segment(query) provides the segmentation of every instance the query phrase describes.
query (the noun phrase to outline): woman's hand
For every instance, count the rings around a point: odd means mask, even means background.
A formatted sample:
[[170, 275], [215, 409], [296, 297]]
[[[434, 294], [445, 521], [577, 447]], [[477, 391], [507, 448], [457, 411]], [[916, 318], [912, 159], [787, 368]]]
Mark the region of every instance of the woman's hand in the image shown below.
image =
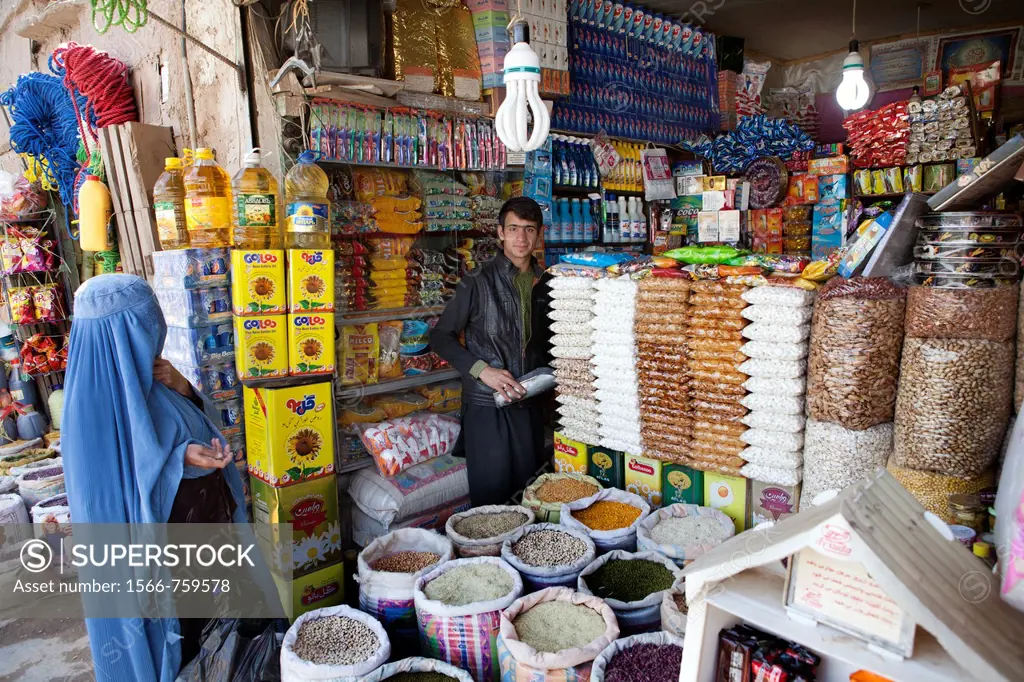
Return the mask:
[[222, 469], [232, 461], [232, 453], [229, 446], [221, 444], [220, 440], [214, 439], [210, 447], [194, 443], [187, 446], [184, 458], [184, 464], [204, 468], [211, 468]]
[[155, 379], [169, 388], [190, 399], [194, 395], [193, 390], [191, 385], [171, 363], [165, 359], [159, 357], [155, 360], [153, 371]]

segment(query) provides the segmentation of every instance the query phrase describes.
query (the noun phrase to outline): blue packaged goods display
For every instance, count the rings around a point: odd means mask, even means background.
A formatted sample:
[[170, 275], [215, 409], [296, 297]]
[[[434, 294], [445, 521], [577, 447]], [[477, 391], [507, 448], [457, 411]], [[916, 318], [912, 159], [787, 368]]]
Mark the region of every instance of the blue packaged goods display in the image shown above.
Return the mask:
[[168, 327], [162, 357], [175, 364], [202, 366], [215, 361], [231, 359], [234, 353], [234, 337], [233, 326], [230, 322], [221, 324], [195, 328]]
[[610, 135], [672, 144], [715, 130], [718, 124], [718, 91], [714, 36], [697, 28], [651, 13], [639, 6], [619, 5], [608, 2], [571, 2], [569, 9], [569, 45], [570, 97], [554, 103], [551, 123], [553, 128], [593, 134], [603, 130]]
[[698, 155], [710, 161], [716, 173], [740, 173], [752, 162], [759, 157], [774, 156], [788, 160], [796, 151], [808, 151], [814, 147], [814, 141], [808, 134], [791, 122], [762, 115], [743, 117], [736, 129], [713, 139], [704, 136], [695, 141], [685, 142], [683, 146]]
[[631, 260], [634, 258], [630, 254], [617, 253], [588, 252], [566, 254], [561, 256], [560, 262], [573, 265], [592, 266], [600, 268], [604, 268]]
[[154, 252], [152, 256], [154, 272], [152, 283], [155, 289], [170, 288], [199, 289], [204, 288], [225, 287], [229, 286], [229, 268], [230, 262], [228, 249], [222, 248], [212, 249], [188, 249]]
[[198, 327], [230, 321], [232, 317], [232, 308], [231, 293], [228, 287], [193, 290], [162, 288], [156, 289], [155, 294], [168, 326], [179, 327]]
[[194, 388], [214, 400], [229, 398], [237, 394], [239, 386], [234, 361], [216, 362], [201, 367], [183, 363], [172, 363], [175, 367]]

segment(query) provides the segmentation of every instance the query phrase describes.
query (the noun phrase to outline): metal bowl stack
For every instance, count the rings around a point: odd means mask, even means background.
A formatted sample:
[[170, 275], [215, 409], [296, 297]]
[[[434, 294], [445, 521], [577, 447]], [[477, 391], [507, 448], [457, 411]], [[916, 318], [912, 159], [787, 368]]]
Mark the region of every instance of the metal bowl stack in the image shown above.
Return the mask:
[[1020, 278], [1024, 242], [1021, 234], [1024, 223], [1020, 214], [986, 212], [950, 212], [926, 215], [916, 221], [917, 239], [914, 251], [914, 265], [915, 281], [920, 285], [947, 288], [990, 288], [1017, 282]]

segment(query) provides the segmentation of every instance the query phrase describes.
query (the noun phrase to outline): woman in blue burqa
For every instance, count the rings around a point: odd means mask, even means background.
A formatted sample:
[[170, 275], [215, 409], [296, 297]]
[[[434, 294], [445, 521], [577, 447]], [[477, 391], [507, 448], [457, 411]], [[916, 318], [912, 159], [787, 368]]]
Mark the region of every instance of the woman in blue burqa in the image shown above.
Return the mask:
[[[159, 357], [166, 337], [166, 324], [152, 289], [142, 278], [111, 273], [86, 281], [76, 292], [65, 388], [65, 405], [62, 446], [71, 519], [77, 523], [246, 523], [242, 482], [225, 441], [204, 411], [204, 400], [171, 365]], [[194, 619], [89, 619], [87, 624], [97, 681], [170, 681], [197, 652], [203, 623]]]

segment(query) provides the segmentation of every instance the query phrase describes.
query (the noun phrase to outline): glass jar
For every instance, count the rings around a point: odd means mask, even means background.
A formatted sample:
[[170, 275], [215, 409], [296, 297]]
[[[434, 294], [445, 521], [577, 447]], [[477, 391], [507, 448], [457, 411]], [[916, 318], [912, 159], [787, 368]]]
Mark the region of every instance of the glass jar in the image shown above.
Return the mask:
[[982, 503], [980, 496], [967, 494], [950, 495], [948, 503], [949, 513], [952, 523], [969, 527], [979, 534], [986, 531], [987, 506]]

